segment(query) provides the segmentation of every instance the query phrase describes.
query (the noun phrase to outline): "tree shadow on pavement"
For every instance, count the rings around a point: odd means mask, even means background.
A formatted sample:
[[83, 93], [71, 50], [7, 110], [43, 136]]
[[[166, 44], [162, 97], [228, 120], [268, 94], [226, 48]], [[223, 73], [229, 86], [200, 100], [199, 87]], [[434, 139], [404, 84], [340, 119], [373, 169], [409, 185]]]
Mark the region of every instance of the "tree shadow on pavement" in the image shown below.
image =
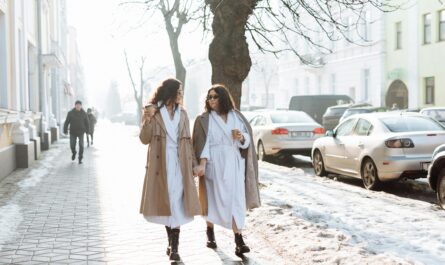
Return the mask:
[[234, 260], [228, 255], [226, 253], [219, 249], [214, 249], [214, 251], [219, 257], [222, 262], [222, 264], [235, 265], [251, 265], [258, 264], [252, 260], [253, 259], [246, 257], [248, 256], [243, 255], [240, 257], [239, 258], [243, 259], [240, 261]]

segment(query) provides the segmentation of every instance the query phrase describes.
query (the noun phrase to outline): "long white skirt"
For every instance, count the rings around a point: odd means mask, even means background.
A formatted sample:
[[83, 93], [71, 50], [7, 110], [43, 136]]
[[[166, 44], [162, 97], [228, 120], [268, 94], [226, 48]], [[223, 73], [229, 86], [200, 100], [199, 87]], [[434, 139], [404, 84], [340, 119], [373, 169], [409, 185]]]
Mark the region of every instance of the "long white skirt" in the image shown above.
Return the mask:
[[177, 148], [172, 146], [172, 147], [167, 148], [166, 156], [167, 174], [167, 179], [169, 198], [170, 204], [171, 216], [143, 216], [146, 220], [153, 223], [160, 224], [170, 227], [175, 228], [190, 222], [194, 220], [194, 216], [187, 216], [185, 212], [184, 201], [183, 196], [184, 198], [183, 178], [182, 173], [180, 167], [178, 155]]

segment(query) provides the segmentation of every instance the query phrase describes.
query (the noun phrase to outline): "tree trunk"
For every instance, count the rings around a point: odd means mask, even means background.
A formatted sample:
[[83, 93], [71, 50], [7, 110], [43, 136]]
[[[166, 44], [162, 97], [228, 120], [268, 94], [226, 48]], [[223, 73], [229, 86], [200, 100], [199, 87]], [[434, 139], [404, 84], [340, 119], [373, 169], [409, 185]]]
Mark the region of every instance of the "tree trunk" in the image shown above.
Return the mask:
[[217, 0], [206, 0], [206, 3], [210, 5], [210, 9], [214, 16], [212, 24], [212, 28], [214, 36], [213, 40], [209, 48], [209, 57], [212, 67], [212, 84], [220, 83], [227, 86], [233, 97], [237, 108], [239, 109], [242, 93], [242, 83], [248, 75], [252, 64], [247, 43], [245, 34], [246, 24], [248, 19], [259, 0], [227, 0], [223, 1]]

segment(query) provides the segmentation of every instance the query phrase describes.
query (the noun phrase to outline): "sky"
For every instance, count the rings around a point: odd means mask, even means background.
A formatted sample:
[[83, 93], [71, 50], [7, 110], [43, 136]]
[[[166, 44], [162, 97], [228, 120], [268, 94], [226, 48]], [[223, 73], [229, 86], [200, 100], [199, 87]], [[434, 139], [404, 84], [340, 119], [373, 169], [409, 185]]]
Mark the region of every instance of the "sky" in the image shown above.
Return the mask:
[[[123, 0], [67, 0], [68, 6], [68, 24], [77, 29], [78, 43], [85, 73], [86, 88], [89, 99], [93, 101], [102, 96], [106, 92], [112, 81], [118, 81], [121, 97], [130, 97], [132, 92], [125, 62], [124, 51], [127, 51], [131, 63], [136, 69], [138, 60], [142, 55], [147, 57], [147, 70], [168, 66], [174, 69], [168, 38], [163, 25], [162, 16], [154, 16], [148, 20], [141, 9], [135, 6], [125, 6], [119, 5]], [[195, 59], [205, 58], [207, 53], [208, 41], [203, 41], [203, 35], [198, 27], [185, 27], [180, 39], [180, 48], [184, 61]], [[155, 77], [154, 84], [165, 78], [165, 76]], [[174, 71], [168, 74], [174, 77]], [[147, 73], [147, 75], [156, 75], [156, 73]]]

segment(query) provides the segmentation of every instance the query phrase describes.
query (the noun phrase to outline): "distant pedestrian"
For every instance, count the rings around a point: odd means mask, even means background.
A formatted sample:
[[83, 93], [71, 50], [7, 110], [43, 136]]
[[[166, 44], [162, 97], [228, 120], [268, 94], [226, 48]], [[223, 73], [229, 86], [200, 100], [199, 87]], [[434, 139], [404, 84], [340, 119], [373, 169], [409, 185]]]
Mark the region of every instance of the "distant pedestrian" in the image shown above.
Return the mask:
[[89, 139], [91, 136], [91, 145], [93, 145], [94, 135], [95, 124], [97, 123], [97, 120], [94, 114], [93, 113], [91, 108], [89, 108], [88, 107], [87, 112], [89, 123], [89, 130], [87, 133], [87, 145], [89, 148], [90, 144], [90, 139]]
[[76, 157], [76, 148], [77, 138], [79, 141], [79, 154], [78, 158], [79, 164], [82, 164], [83, 155], [84, 147], [84, 134], [89, 131], [89, 122], [87, 113], [83, 110], [81, 101], [77, 100], [75, 103], [75, 107], [70, 111], [68, 113], [64, 125], [64, 133], [67, 134], [68, 132], [68, 126], [70, 131], [70, 145], [72, 153], [72, 160], [74, 161]]
[[199, 198], [201, 203], [202, 213], [205, 217], [207, 222], [207, 248], [217, 248], [214, 232], [214, 224], [233, 230], [236, 245], [235, 254], [241, 256], [245, 253], [250, 252], [250, 248], [244, 243], [242, 233], [245, 223], [246, 210], [260, 206], [260, 200], [258, 182], [258, 164], [252, 136], [252, 130], [246, 118], [236, 109], [229, 91], [222, 85], [214, 85], [208, 91], [205, 106], [205, 112], [196, 118], [193, 133], [193, 142], [195, 154], [201, 164], [194, 170], [199, 176]]
[[195, 215], [200, 215], [198, 195], [193, 178], [193, 164], [197, 164], [193, 156], [189, 121], [187, 113], [180, 105], [183, 95], [181, 82], [175, 79], [166, 79], [157, 89], [150, 106], [145, 107], [142, 122], [142, 126], [139, 137], [143, 144], [149, 144], [149, 149], [147, 157], [147, 169], [144, 182], [140, 212], [142, 213], [147, 221], [164, 225], [166, 229], [169, 243], [166, 253], [172, 261], [181, 260], [178, 251], [180, 226], [193, 221]]
[[393, 103], [392, 106], [391, 110], [399, 110], [398, 104], [397, 103]]

